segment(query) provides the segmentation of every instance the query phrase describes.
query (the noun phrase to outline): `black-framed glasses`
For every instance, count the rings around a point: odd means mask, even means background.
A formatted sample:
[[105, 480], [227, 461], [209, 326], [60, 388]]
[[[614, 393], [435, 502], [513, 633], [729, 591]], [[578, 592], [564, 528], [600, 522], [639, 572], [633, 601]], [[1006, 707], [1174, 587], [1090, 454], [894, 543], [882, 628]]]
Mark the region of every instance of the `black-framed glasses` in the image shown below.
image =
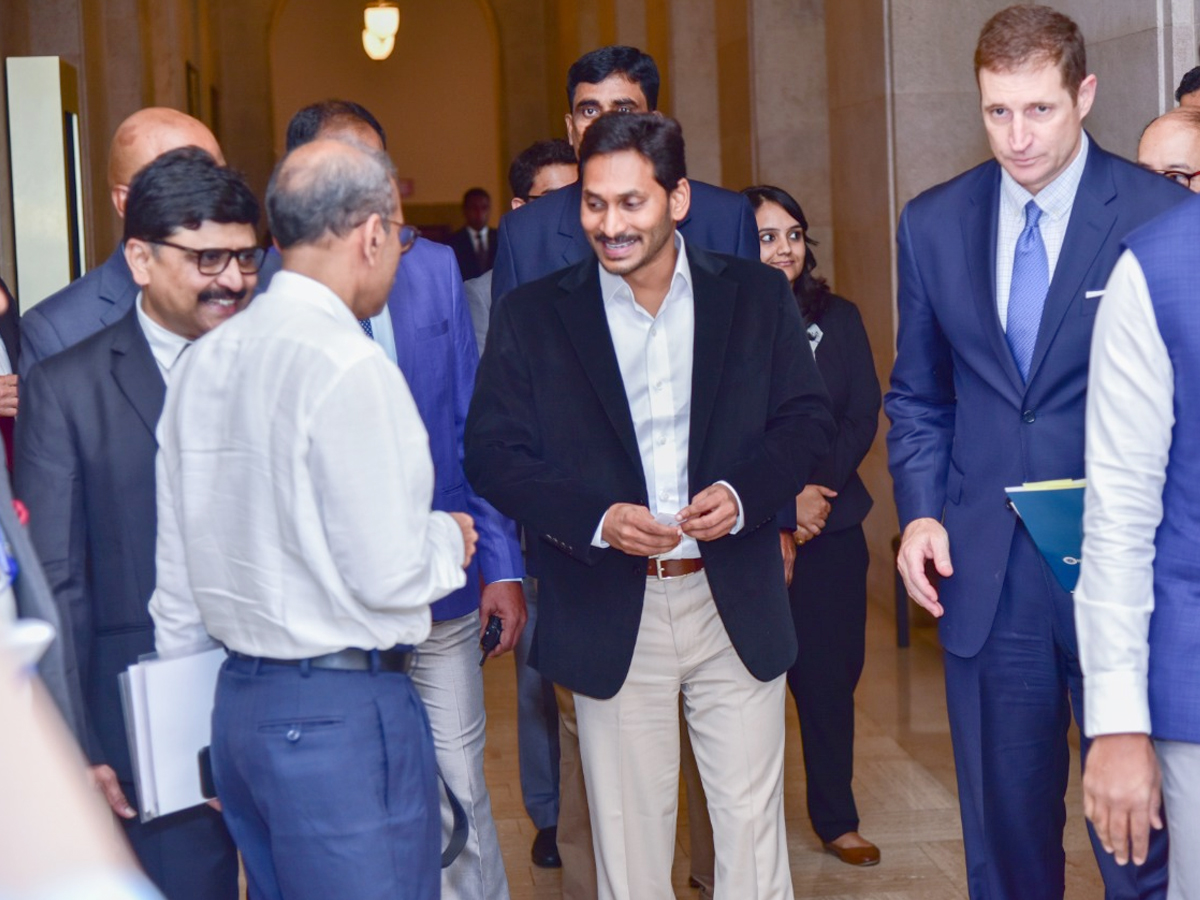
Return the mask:
[[389, 224], [398, 228], [402, 253], [410, 250], [416, 240], [420, 235], [419, 227], [402, 223], [395, 220], [388, 219]]
[[218, 276], [225, 272], [231, 259], [235, 259], [239, 270], [243, 274], [257, 274], [265, 258], [266, 250], [260, 247], [254, 247], [241, 249], [213, 248], [196, 249], [188, 247], [164, 240], [149, 240], [148, 243], [162, 245], [183, 251], [192, 256], [201, 275]]
[[1179, 170], [1152, 170], [1176, 183], [1189, 188], [1193, 179], [1200, 175], [1200, 171], [1189, 173]]

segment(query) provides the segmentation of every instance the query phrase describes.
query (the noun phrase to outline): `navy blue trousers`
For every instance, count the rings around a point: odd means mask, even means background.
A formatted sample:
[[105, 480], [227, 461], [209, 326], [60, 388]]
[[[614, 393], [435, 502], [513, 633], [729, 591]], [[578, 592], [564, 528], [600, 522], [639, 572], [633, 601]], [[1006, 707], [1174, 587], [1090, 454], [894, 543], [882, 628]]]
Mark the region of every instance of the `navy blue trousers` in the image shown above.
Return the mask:
[[218, 680], [213, 719], [212, 759], [215, 782], [228, 828], [243, 856], [251, 896], [261, 900], [327, 900], [333, 896], [362, 900], [438, 900], [440, 889], [440, 825], [434, 744], [425, 710], [407, 675], [395, 673], [348, 672], [268, 664], [230, 657], [224, 664]]
[[[1023, 528], [1016, 529], [996, 616], [987, 641], [976, 657], [964, 658], [945, 652], [947, 698], [960, 801], [971, 900], [1062, 900], [1065, 889], [1065, 855], [1062, 842], [1067, 813], [1064, 798], [1069, 778], [1068, 730], [1073, 710], [1082, 727], [1082, 677], [1078, 655], [1071, 595], [1060, 587]], [[1149, 858], [1144, 865], [1119, 867], [1099, 844], [1089, 824], [1089, 834], [1104, 882], [1106, 900], [1159, 900], [1166, 897], [1166, 832], [1153, 833]], [[1085, 737], [1082, 748], [1085, 756], [1089, 742]]]
[[[238, 900], [238, 874], [237, 851], [220, 814], [206, 804], [144, 823], [137, 820], [122, 820], [125, 834], [142, 868], [167, 900]], [[132, 784], [121, 783], [128, 798], [136, 797]]]

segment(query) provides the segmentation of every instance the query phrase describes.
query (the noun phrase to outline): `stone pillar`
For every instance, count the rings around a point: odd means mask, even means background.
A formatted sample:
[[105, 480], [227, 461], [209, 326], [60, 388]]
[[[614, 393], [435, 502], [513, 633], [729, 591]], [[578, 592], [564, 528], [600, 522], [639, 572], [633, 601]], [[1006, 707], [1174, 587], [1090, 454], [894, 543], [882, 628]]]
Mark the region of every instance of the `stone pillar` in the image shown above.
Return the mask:
[[671, 70], [680, 75], [673, 87], [673, 113], [683, 126], [689, 175], [700, 180], [717, 184], [721, 182], [720, 102], [716, 78], [715, 5], [714, 0], [671, 0], [673, 24], [670, 55]]

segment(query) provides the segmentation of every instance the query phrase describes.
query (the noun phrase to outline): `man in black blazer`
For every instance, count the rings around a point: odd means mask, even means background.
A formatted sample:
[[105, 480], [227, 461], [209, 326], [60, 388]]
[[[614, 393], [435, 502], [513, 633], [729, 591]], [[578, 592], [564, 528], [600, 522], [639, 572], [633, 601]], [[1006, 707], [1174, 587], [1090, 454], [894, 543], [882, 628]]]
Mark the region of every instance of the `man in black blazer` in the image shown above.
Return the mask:
[[657, 115], [600, 117], [581, 144], [583, 225], [597, 257], [514, 291], [497, 309], [467, 425], [466, 472], [479, 493], [526, 528], [539, 545], [541, 611], [533, 649], [540, 672], [574, 693], [603, 898], [647, 898], [670, 897], [679, 758], [678, 699], [680, 694], [714, 823], [718, 896], [791, 897], [782, 807], [783, 674], [796, 655], [774, 513], [792, 501], [829, 445], [833, 419], [786, 280], [760, 265], [687, 247], [676, 228], [687, 215], [690, 196], [679, 124]]
[[[498, 229], [492, 287], [493, 303], [517, 286], [542, 277], [591, 256], [591, 246], [580, 221], [581, 185], [577, 183], [545, 195], [538, 204], [527, 204], [503, 216]], [[655, 112], [661, 78], [653, 57], [629, 46], [608, 46], [587, 53], [571, 66], [567, 80], [568, 111], [565, 117], [568, 139], [578, 154], [583, 135], [598, 116], [610, 112]], [[678, 228], [694, 247], [759, 260], [757, 229], [750, 203], [737, 193], [691, 179], [692, 203]]]
[[461, 274], [464, 281], [479, 277], [493, 268], [496, 251], [496, 235], [488, 225], [491, 209], [491, 198], [487, 191], [480, 187], [474, 187], [465, 192], [462, 203], [462, 209], [466, 226], [451, 235], [448, 243], [455, 253]]
[[205, 806], [142, 824], [132, 808], [132, 770], [118, 688], [118, 674], [154, 647], [153, 623], [146, 608], [155, 585], [156, 508], [155, 431], [173, 364], [190, 343], [243, 307], [252, 294], [263, 252], [256, 246], [257, 201], [239, 174], [218, 165], [205, 151], [191, 147], [165, 153], [132, 180], [124, 229], [124, 257], [141, 292], [131, 311], [109, 328], [34, 367], [27, 378], [17, 436], [16, 486], [30, 513], [31, 535], [53, 590], [77, 672], [85, 722], [81, 732], [94, 780], [119, 818], [143, 867], [170, 900], [237, 898], [237, 855], [218, 812]]

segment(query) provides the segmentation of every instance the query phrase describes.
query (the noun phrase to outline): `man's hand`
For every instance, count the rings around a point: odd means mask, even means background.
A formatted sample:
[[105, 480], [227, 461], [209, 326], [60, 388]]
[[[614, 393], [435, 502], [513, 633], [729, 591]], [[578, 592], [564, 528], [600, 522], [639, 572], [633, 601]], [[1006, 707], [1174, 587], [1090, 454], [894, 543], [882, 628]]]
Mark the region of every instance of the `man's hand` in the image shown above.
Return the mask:
[[7, 417], [16, 417], [18, 410], [19, 396], [18, 377], [15, 373], [8, 375], [0, 375], [0, 416]]
[[669, 526], [657, 522], [647, 507], [628, 503], [616, 503], [611, 506], [604, 517], [601, 538], [611, 546], [633, 556], [655, 556], [669, 551], [679, 544], [682, 532], [678, 526]]
[[125, 819], [133, 819], [137, 813], [129, 803], [122, 790], [115, 772], [109, 765], [98, 765], [89, 767], [88, 772], [92, 785], [102, 793], [109, 806], [116, 815]]
[[726, 485], [714, 484], [696, 494], [691, 503], [677, 514], [683, 532], [699, 541], [710, 541], [718, 539], [728, 534], [737, 522], [738, 512], [738, 503], [732, 491]]
[[490, 652], [490, 657], [497, 657], [513, 649], [522, 632], [527, 620], [527, 613], [524, 595], [519, 581], [502, 581], [486, 585], [482, 588], [480, 610], [480, 639], [486, 627], [489, 617], [494, 614], [502, 620], [503, 626], [500, 643]]
[[1118, 865], [1124, 865], [1131, 859], [1139, 865], [1145, 862], [1148, 852], [1150, 828], [1164, 828], [1161, 813], [1161, 774], [1150, 738], [1144, 734], [1112, 734], [1095, 737], [1087, 754], [1083, 782], [1085, 816], [1093, 823], [1097, 836], [1105, 850], [1113, 855]]
[[464, 560], [462, 564], [463, 569], [468, 568], [475, 553], [478, 536], [474, 526], [472, 517], [468, 514], [457, 512], [448, 513], [459, 526], [462, 532], [464, 548]]
[[837, 497], [837, 492], [821, 485], [809, 484], [796, 496], [795, 505], [797, 524], [794, 541], [801, 544], [818, 536], [824, 528], [829, 514], [832, 508], [828, 498]]
[[796, 544], [791, 534], [785, 530], [781, 530], [780, 535], [783, 564], [786, 585], [790, 586], [792, 582], [794, 574], [794, 568], [796, 557]]
[[926, 562], [932, 559], [936, 571], [943, 577], [949, 577], [953, 574], [948, 535], [944, 527], [935, 519], [927, 517], [913, 520], [904, 530], [898, 555], [897, 566], [910, 597], [937, 618], [944, 614], [944, 609], [938, 600], [938, 593], [926, 575]]

